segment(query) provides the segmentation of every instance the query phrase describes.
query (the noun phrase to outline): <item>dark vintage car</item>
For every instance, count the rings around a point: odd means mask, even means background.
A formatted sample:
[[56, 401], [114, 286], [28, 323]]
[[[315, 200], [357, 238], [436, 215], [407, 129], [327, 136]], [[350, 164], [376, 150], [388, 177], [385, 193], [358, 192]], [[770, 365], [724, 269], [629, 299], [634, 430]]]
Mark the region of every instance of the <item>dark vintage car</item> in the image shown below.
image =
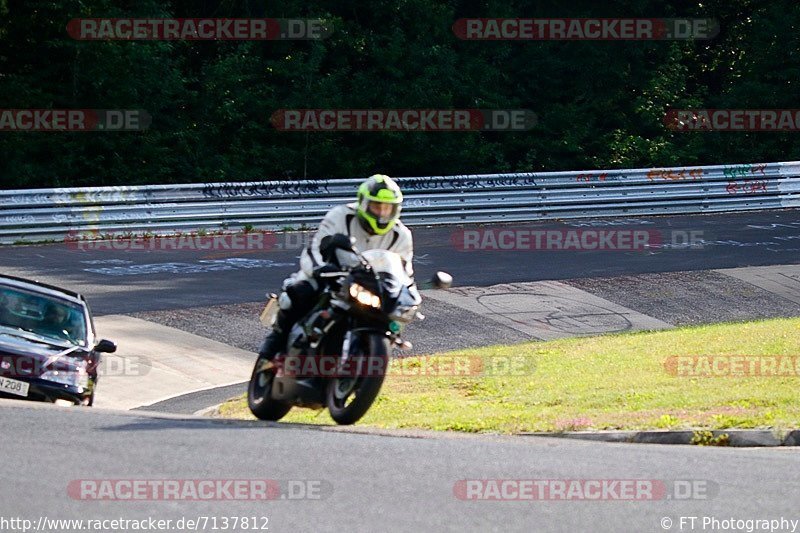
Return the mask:
[[109, 340], [97, 340], [91, 314], [85, 298], [77, 293], [26, 279], [0, 275], [0, 397], [89, 406], [93, 404], [101, 353], [113, 353], [117, 346]]

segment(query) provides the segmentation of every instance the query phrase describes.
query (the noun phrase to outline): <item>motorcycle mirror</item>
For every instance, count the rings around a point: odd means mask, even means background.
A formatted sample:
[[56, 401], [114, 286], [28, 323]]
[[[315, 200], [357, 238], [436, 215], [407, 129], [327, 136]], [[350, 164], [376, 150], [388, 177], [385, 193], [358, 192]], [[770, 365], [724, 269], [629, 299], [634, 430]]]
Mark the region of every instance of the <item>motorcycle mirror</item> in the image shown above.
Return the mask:
[[453, 277], [449, 274], [442, 271], [437, 271], [434, 275], [431, 282], [434, 288], [441, 289], [446, 289], [452, 287]]

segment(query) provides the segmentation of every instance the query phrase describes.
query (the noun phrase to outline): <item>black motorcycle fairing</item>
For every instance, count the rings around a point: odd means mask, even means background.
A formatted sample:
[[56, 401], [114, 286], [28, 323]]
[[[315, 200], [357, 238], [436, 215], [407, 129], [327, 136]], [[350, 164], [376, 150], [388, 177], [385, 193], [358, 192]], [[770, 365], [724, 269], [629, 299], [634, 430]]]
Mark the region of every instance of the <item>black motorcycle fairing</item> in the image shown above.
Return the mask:
[[[398, 322], [406, 323], [420, 316], [416, 311], [422, 299], [396, 253], [380, 250], [357, 254], [358, 263], [328, 275], [315, 304], [291, 329], [284, 359], [286, 373], [278, 363], [267, 369], [259, 369], [257, 362], [248, 392], [248, 404], [252, 412], [261, 419], [276, 420], [284, 415], [292, 405], [315, 408], [328, 408], [333, 419], [340, 424], [353, 424], [364, 415], [378, 395], [386, 375], [385, 371], [372, 375], [373, 363], [380, 362], [380, 368], [387, 369], [394, 345], [403, 346]], [[260, 388], [252, 386], [266, 372], [273, 373], [270, 382]], [[350, 372], [354, 362], [356, 372], [352, 374], [331, 373], [329, 369]], [[362, 356], [369, 372], [362, 376]], [[290, 368], [302, 368], [304, 375], [291, 372]], [[323, 356], [315, 362], [304, 358]], [[333, 356], [333, 367], [328, 365]]]

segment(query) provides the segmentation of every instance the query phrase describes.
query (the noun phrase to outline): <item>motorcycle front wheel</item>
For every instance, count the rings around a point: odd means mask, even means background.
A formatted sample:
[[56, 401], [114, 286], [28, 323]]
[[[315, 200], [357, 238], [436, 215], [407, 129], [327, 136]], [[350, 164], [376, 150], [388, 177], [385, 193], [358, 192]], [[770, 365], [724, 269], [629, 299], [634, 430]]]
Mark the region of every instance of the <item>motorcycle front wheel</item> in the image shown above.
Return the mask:
[[382, 386], [388, 366], [391, 348], [389, 339], [385, 335], [373, 334], [362, 337], [361, 342], [354, 346], [350, 355], [351, 358], [362, 358], [365, 368], [381, 370], [376, 372], [368, 371], [353, 377], [339, 377], [331, 379], [327, 389], [327, 407], [333, 420], [339, 425], [349, 425], [353, 424], [363, 417], [376, 399]]

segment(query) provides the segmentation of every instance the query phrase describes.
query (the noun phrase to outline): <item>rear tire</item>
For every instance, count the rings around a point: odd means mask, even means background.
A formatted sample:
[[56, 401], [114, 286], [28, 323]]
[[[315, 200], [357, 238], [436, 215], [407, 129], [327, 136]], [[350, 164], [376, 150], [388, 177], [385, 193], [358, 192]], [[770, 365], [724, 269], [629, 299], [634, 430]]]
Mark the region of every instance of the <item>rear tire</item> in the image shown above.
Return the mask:
[[368, 371], [367, 376], [351, 378], [333, 378], [328, 386], [326, 396], [328, 409], [333, 420], [339, 425], [352, 425], [365, 415], [377, 397], [384, 381], [389, 362], [389, 356], [391, 348], [389, 340], [385, 335], [373, 334], [366, 338], [366, 349], [360, 345], [350, 357], [364, 357], [368, 368], [379, 368], [384, 370], [374, 377]]
[[276, 421], [284, 417], [290, 410], [292, 405], [271, 398], [271, 393], [272, 385], [275, 374], [274, 368], [260, 371], [265, 359], [258, 358], [254, 367], [248, 387], [248, 395], [247, 393], [248, 406], [252, 414], [261, 420]]

